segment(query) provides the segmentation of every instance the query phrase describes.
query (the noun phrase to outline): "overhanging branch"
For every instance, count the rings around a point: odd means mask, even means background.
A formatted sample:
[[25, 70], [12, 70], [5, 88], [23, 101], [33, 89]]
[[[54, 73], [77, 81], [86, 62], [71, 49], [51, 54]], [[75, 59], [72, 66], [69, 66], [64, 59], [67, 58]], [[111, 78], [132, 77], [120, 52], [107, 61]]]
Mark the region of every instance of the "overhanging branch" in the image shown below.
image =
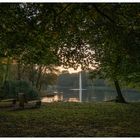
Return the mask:
[[105, 17], [110, 21], [113, 23], [115, 23], [115, 21], [109, 17], [109, 16], [104, 13], [94, 4], [95, 5], [93, 5], [95, 9], [101, 16]]
[[55, 16], [58, 17], [68, 8], [71, 4], [68, 4]]

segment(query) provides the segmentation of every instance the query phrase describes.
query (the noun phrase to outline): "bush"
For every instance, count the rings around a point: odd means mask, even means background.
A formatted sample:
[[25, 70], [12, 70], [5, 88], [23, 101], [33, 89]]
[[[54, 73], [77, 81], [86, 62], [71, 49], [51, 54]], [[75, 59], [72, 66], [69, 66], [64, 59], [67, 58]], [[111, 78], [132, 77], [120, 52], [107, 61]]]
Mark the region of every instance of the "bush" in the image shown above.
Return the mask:
[[25, 93], [26, 96], [28, 100], [40, 99], [39, 98], [38, 92], [34, 89], [33, 88], [30, 84], [29, 82], [21, 80], [16, 80], [14, 81], [5, 81], [5, 82], [1, 88], [1, 93], [0, 93], [3, 98], [6, 99], [12, 98], [17, 99], [18, 95], [18, 93]]

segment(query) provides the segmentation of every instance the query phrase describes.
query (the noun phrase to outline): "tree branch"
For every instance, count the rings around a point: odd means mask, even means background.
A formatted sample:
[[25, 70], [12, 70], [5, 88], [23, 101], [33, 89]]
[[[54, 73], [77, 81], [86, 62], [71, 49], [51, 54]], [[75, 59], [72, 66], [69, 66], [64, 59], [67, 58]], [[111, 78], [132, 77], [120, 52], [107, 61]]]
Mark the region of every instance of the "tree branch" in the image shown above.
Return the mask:
[[109, 16], [105, 14], [94, 4], [95, 5], [93, 5], [95, 9], [98, 13], [104, 17], [105, 17], [110, 21], [113, 23], [115, 23], [115, 21], [109, 17]]
[[68, 4], [55, 16], [58, 17], [68, 8], [71, 4]]

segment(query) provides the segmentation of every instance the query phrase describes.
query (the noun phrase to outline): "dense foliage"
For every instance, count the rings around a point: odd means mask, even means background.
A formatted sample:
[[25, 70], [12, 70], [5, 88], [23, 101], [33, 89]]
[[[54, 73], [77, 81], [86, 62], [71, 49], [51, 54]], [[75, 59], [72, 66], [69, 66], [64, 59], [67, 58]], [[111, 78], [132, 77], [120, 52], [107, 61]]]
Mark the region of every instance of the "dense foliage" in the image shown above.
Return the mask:
[[[9, 63], [15, 61], [19, 64], [27, 64], [48, 65], [52, 64], [57, 65], [62, 65], [66, 67], [72, 67], [76, 69], [79, 65], [83, 69], [89, 69], [91, 66], [96, 68], [96, 72], [104, 77], [113, 81], [120, 96], [122, 94], [118, 83], [123, 81], [127, 84], [139, 85], [140, 52], [139, 45], [140, 47], [139, 34], [139, 21], [140, 13], [139, 4], [123, 3], [91, 3], [87, 4], [83, 3], [54, 3], [56, 4], [48, 3], [44, 4], [40, 3], [23, 3], [19, 4], [0, 4], [0, 16], [1, 20], [0, 24], [1, 30], [0, 34], [1, 44], [0, 43], [1, 49], [0, 55], [2, 63], [5, 59], [7, 66], [7, 73], [9, 68]], [[8, 77], [8, 73], [5, 77], [6, 81]]]

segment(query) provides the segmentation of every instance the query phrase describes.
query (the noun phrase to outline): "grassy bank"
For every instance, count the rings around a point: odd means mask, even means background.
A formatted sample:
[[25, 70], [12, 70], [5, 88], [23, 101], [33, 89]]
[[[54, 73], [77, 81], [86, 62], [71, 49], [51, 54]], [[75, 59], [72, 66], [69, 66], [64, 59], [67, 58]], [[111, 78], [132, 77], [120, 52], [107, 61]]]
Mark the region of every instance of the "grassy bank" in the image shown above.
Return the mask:
[[140, 136], [140, 103], [121, 104], [117, 103], [111, 103], [108, 102], [104, 103], [53, 103], [44, 105], [39, 109], [29, 109], [13, 111], [8, 108], [0, 108], [0, 136], [38, 136], [43, 137], [41, 136], [50, 137], [85, 137], [89, 136], [102, 137], [104, 136], [109, 137], [115, 137], [119, 136], [124, 137]]

